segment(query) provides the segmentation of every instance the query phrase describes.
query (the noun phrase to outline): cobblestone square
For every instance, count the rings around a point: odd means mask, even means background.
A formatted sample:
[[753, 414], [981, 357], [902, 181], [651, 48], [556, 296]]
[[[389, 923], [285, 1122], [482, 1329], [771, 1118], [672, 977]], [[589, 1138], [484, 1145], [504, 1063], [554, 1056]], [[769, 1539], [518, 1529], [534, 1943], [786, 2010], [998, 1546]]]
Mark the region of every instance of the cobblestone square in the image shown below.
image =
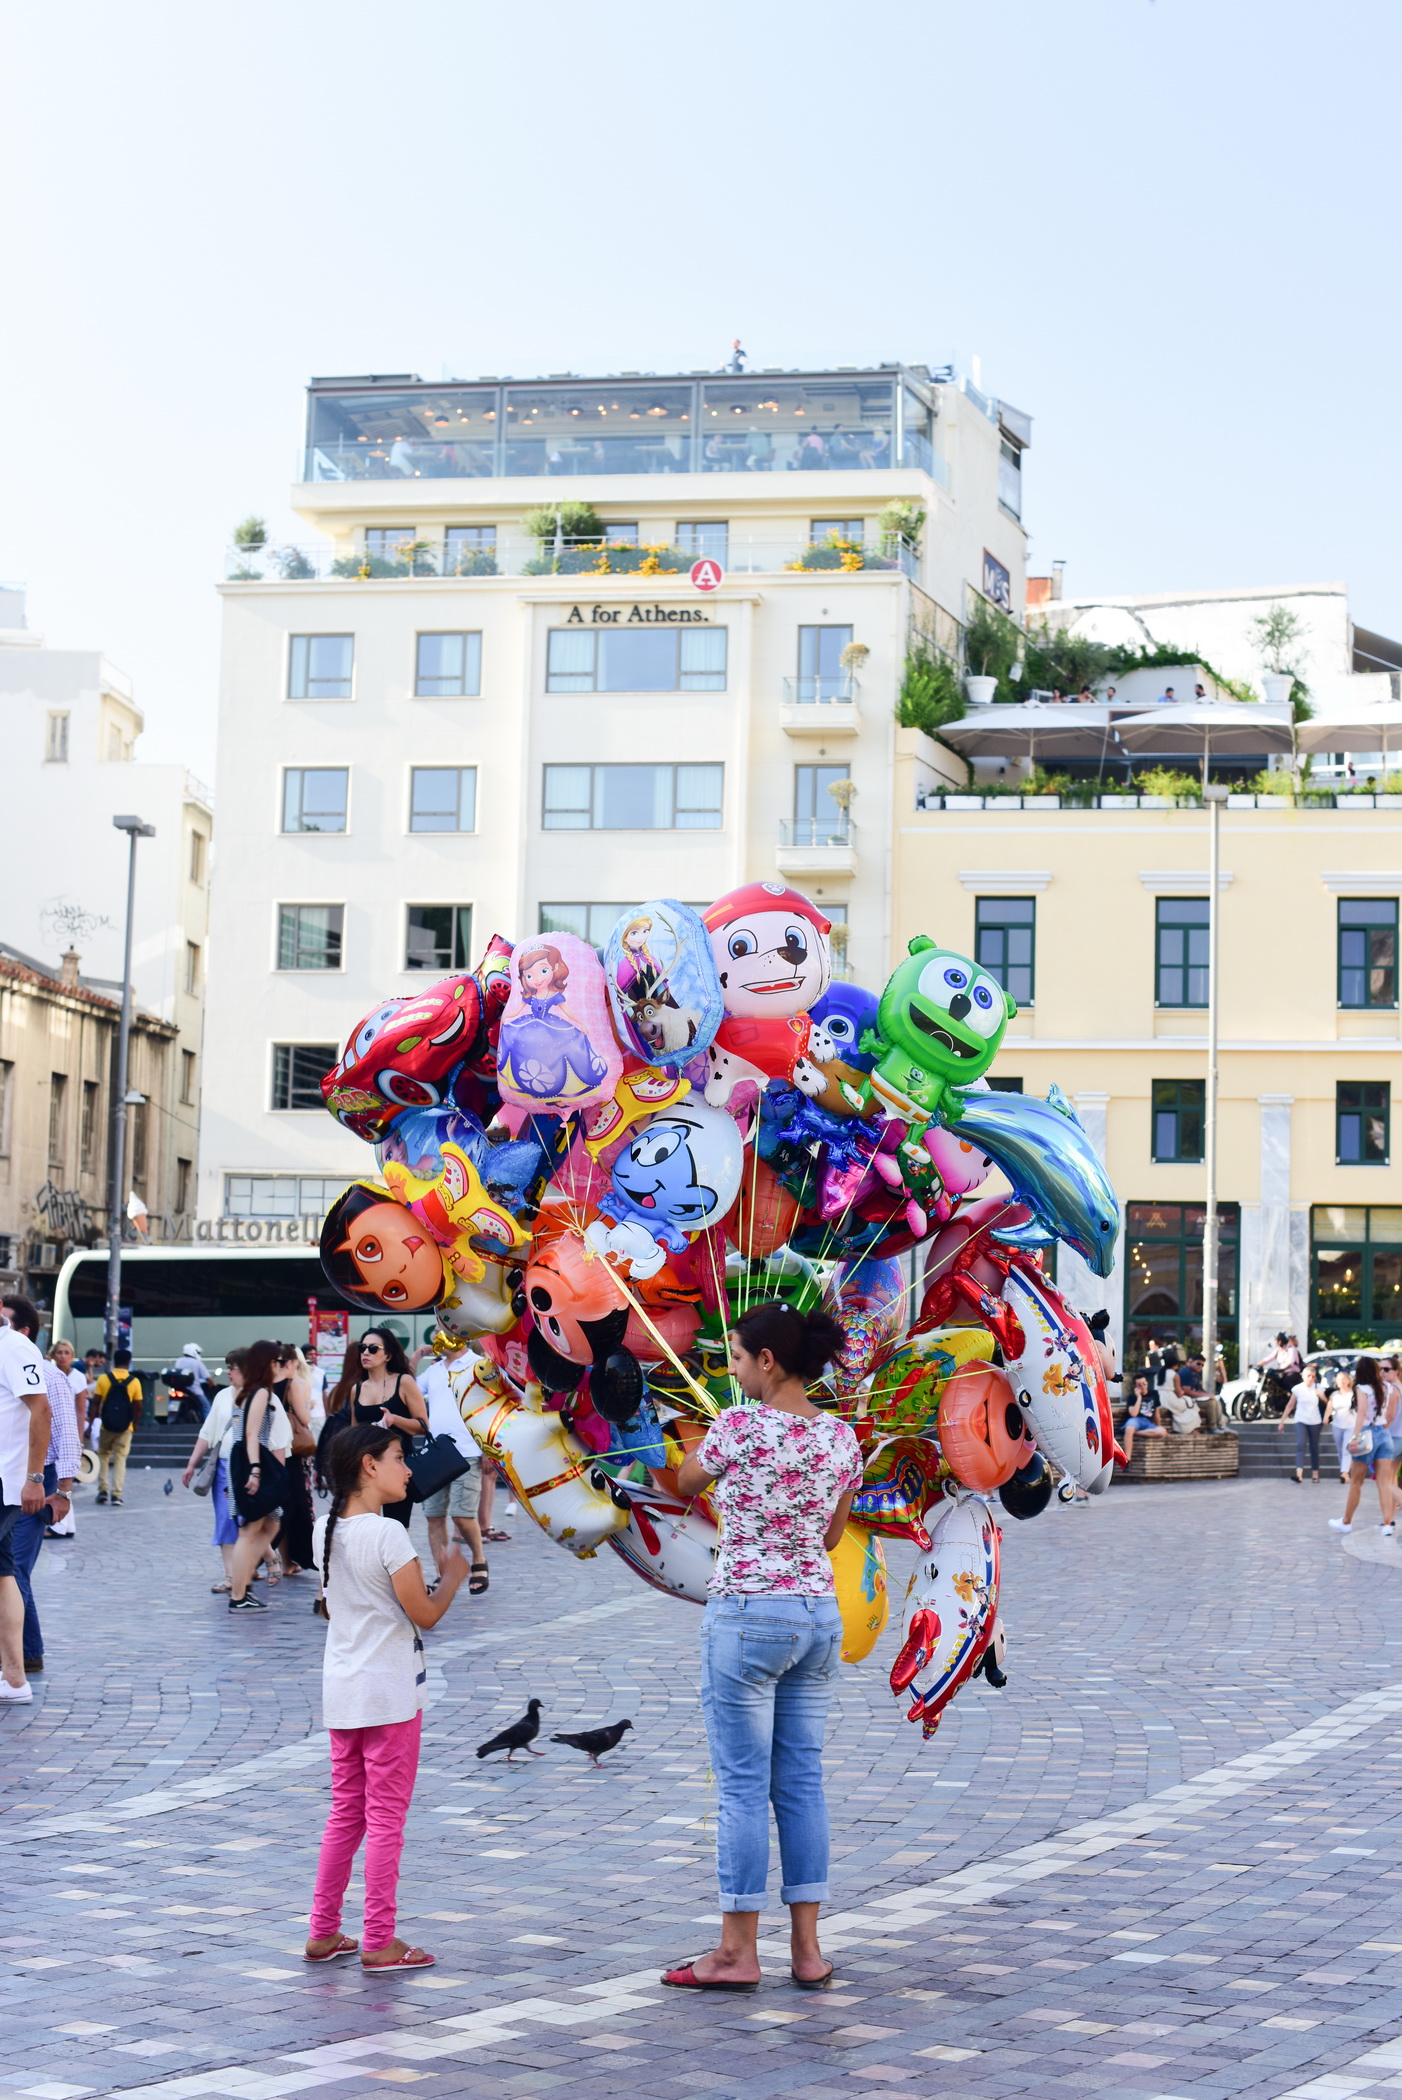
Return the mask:
[[[401, 1881], [401, 1927], [439, 1957], [432, 1972], [371, 1979], [353, 1965], [308, 1971], [300, 1957], [329, 1782], [310, 1577], [278, 1585], [263, 1618], [229, 1617], [205, 1506], [148, 1471], [131, 1474], [123, 1510], [79, 1499], [77, 1540], [45, 1546], [36, 1577], [49, 1657], [32, 1706], [1, 1713], [0, 2089], [42, 2100], [105, 2094], [269, 2100], [316, 2089], [454, 2095], [804, 2096], [1253, 2095], [1335, 2100], [1402, 2087], [1402, 1555], [1370, 1534], [1330, 1535], [1338, 1493], [1278, 1479], [1115, 1489], [1103, 1501], [1004, 1526], [1010, 1685], [963, 1692], [927, 1746], [886, 1690], [898, 1611], [871, 1660], [843, 1673], [828, 1744], [836, 1878], [823, 1936], [840, 1985], [810, 1996], [790, 1987], [785, 1939], [761, 1937], [767, 1976], [756, 1996], [706, 1998], [659, 1988], [660, 1969], [711, 1944], [713, 1798], [696, 1699], [698, 1612], [646, 1589], [610, 1554], [581, 1566], [515, 1518], [484, 1598], [461, 1596], [428, 1644], [431, 1702]], [[543, 1700], [545, 1758], [480, 1764], [473, 1752], [535, 1693]], [[547, 1735], [627, 1715], [637, 1726], [599, 1772]], [[905, 1582], [900, 1549], [892, 1554], [894, 1607]], [[357, 1881], [345, 1922], [359, 1930]]]

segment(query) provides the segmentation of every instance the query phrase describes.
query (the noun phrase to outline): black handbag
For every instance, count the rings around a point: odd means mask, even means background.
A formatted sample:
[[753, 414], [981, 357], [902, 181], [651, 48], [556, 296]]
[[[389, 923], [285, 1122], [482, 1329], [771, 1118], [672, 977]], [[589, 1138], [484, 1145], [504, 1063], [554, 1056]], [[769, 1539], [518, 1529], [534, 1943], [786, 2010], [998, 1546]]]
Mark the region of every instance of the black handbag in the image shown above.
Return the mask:
[[405, 1455], [412, 1480], [408, 1499], [413, 1502], [424, 1502], [441, 1491], [470, 1470], [470, 1462], [452, 1437], [446, 1433], [435, 1436], [426, 1434], [412, 1440]]
[[230, 1455], [229, 1469], [236, 1510], [243, 1523], [251, 1522], [280, 1509], [285, 1491], [286, 1469], [282, 1461], [263, 1445], [259, 1449], [259, 1490], [250, 1495], [248, 1485], [251, 1468], [244, 1439], [240, 1438], [234, 1445]]

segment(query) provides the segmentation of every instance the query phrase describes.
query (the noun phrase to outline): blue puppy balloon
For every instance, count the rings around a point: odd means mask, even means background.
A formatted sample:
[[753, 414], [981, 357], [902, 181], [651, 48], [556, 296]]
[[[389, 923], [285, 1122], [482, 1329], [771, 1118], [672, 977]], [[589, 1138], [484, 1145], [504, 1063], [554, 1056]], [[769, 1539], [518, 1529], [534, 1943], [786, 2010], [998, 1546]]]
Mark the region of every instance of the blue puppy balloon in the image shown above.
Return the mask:
[[697, 912], [673, 899], [660, 899], [625, 912], [611, 933], [604, 956], [610, 1005], [621, 1042], [637, 1056], [650, 1064], [679, 1069], [708, 1048], [724, 1014], [722, 995], [708, 932]]
[[813, 1007], [810, 1018], [813, 1023], [826, 1029], [836, 1046], [838, 1059], [853, 1069], [864, 1072], [872, 1070], [876, 1061], [874, 1055], [862, 1053], [859, 1047], [864, 1033], [876, 1029], [878, 998], [854, 984], [835, 981]]

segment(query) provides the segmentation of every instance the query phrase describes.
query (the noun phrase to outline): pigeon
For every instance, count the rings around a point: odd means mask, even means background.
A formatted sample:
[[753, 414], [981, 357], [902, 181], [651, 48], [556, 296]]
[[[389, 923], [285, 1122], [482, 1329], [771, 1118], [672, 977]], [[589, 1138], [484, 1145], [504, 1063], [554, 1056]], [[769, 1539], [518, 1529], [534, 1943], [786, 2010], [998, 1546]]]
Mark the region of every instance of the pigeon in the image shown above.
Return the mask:
[[508, 1752], [507, 1761], [512, 1761], [517, 1748], [527, 1749], [531, 1755], [544, 1756], [544, 1752], [528, 1750], [530, 1745], [539, 1732], [541, 1702], [537, 1697], [529, 1700], [526, 1714], [495, 1736], [477, 1748], [476, 1756], [480, 1759], [504, 1749]]
[[601, 1754], [616, 1747], [620, 1743], [625, 1732], [633, 1727], [632, 1720], [624, 1719], [609, 1726], [572, 1733], [556, 1733], [551, 1740], [586, 1752], [594, 1766], [598, 1767]]

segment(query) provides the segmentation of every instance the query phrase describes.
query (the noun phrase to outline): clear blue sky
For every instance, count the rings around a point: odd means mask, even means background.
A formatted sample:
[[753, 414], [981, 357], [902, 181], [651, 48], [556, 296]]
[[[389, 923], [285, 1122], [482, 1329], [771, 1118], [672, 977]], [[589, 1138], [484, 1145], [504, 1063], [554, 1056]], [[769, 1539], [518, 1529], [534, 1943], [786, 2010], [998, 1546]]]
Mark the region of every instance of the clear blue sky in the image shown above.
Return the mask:
[[8, 428], [0, 477], [0, 576], [31, 585], [31, 618], [55, 643], [101, 647], [133, 676], [149, 722], [142, 755], [212, 766], [221, 553], [234, 520], [257, 510], [285, 535], [306, 376], [315, 371], [580, 372], [720, 364], [737, 332], [761, 366], [981, 358], [985, 385], [1035, 417], [1027, 496], [1034, 571], [1066, 558], [1069, 591], [1141, 591], [1346, 578], [1361, 622], [1402, 632], [1394, 510], [1399, 478], [1396, 114], [1402, 10], [1381, 0], [1005, 0], [1001, 6], [708, 3], [652, 9], [448, 4], [243, 7], [51, 0], [7, 14], [0, 240], [6, 315], [0, 345]]

